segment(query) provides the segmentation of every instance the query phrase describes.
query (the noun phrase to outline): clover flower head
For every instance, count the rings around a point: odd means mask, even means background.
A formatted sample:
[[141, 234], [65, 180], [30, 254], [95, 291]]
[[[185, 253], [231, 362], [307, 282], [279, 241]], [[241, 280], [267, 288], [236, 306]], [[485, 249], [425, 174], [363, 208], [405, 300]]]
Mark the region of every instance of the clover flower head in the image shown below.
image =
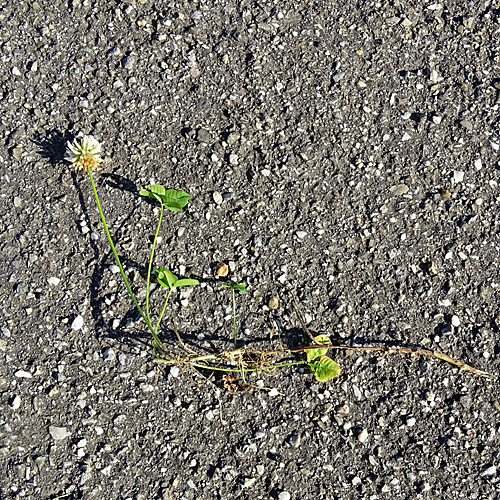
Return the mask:
[[101, 152], [101, 144], [92, 136], [84, 136], [81, 140], [75, 139], [72, 143], [68, 141], [65, 159], [75, 165], [75, 169], [84, 171], [88, 168], [97, 168], [103, 160], [100, 156]]

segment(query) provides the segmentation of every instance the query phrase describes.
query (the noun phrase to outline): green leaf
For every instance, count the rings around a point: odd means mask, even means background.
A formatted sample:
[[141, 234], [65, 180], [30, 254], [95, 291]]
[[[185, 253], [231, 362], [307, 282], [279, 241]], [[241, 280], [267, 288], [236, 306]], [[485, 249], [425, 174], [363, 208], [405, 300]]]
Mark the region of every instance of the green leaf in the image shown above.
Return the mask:
[[155, 275], [159, 284], [163, 287], [168, 288], [173, 288], [178, 281], [176, 276], [167, 269], [163, 267], [156, 268]]
[[[143, 196], [152, 198], [161, 203], [162, 201], [161, 196], [154, 192], [151, 192], [145, 189], [141, 189], [139, 192], [140, 195]], [[155, 186], [150, 186], [147, 186], [149, 190]]]
[[[328, 348], [318, 348], [316, 349], [310, 349], [306, 350], [307, 363], [309, 363], [317, 358], [324, 355], [328, 352]], [[329, 337], [323, 334], [318, 335], [314, 338], [318, 342], [325, 345], [330, 345], [330, 341]]]
[[199, 284], [199, 281], [195, 279], [191, 279], [185, 278], [183, 279], [177, 280], [174, 285], [174, 287], [179, 287], [186, 286], [195, 285]]
[[179, 210], [185, 207], [190, 199], [193, 198], [189, 194], [180, 190], [168, 189], [163, 199], [165, 206], [168, 210], [175, 211]]
[[163, 185], [147, 185], [148, 192], [146, 189], [141, 189], [139, 193], [141, 195], [155, 199], [164, 205], [165, 208], [171, 211], [176, 211], [185, 207], [191, 198], [189, 194], [181, 190], [169, 189], [167, 190]]
[[241, 293], [246, 293], [246, 288], [244, 283], [240, 283], [232, 282], [231, 281], [230, 286], [233, 290], [238, 291]]
[[321, 382], [324, 382], [332, 379], [338, 376], [341, 370], [339, 365], [333, 360], [327, 356], [323, 355], [313, 361], [309, 362], [309, 366], [316, 379]]
[[170, 271], [164, 267], [156, 268], [155, 275], [158, 282], [162, 287], [169, 288], [179, 287], [186, 286], [195, 285], [199, 284], [199, 281], [195, 279], [183, 278], [185, 279], [179, 279]]
[[241, 293], [246, 293], [246, 288], [244, 283], [239, 283], [232, 281], [229, 283], [224, 284], [219, 288], [221, 289], [226, 288], [230, 288], [233, 290], [238, 291]]

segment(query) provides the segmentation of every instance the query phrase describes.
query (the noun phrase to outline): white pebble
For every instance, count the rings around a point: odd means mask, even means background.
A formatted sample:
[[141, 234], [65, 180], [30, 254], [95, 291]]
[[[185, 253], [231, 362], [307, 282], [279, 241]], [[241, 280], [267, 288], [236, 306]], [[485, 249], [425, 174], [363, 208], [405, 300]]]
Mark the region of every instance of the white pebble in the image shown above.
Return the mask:
[[216, 190], [213, 194], [213, 198], [214, 202], [218, 205], [221, 205], [223, 200], [222, 195], [217, 191]]
[[82, 316], [81, 315], [77, 315], [73, 322], [72, 321], [71, 328], [76, 331], [77, 331], [81, 329], [83, 325], [84, 321]]
[[265, 177], [269, 177], [271, 175], [271, 171], [268, 169], [262, 169], [260, 173], [261, 173], [261, 175]]
[[49, 432], [52, 438], [57, 441], [62, 440], [66, 438], [72, 434], [65, 428], [67, 427], [49, 426]]
[[498, 151], [500, 149], [500, 145], [494, 142], [490, 141], [490, 144], [492, 148], [496, 151]]
[[412, 417], [407, 420], [406, 425], [409, 427], [413, 427], [416, 423], [416, 419]]
[[83, 439], [79, 440], [77, 444], [77, 447], [80, 448], [85, 448], [87, 445], [87, 441], [84, 437]]
[[368, 431], [365, 429], [363, 429], [358, 436], [358, 440], [362, 443], [364, 443], [368, 440], [369, 434], [368, 436]]
[[307, 234], [307, 232], [303, 231], [298, 231], [297, 230], [296, 235], [299, 239], [304, 239]]
[[287, 491], [282, 491], [278, 496], [278, 500], [290, 500], [291, 498], [291, 494]]
[[21, 76], [21, 74], [20, 70], [16, 67], [14, 66], [12, 69], [12, 74], [16, 76]]
[[451, 322], [454, 327], [456, 327], [460, 326], [461, 323], [459, 317], [455, 315], [453, 315], [451, 319]]
[[269, 396], [271, 397], [275, 397], [279, 395], [279, 393], [277, 389], [278, 388], [272, 388], [270, 392], [269, 391]]
[[170, 370], [170, 375], [175, 378], [179, 377], [180, 371], [179, 367], [175, 366], [172, 366]]
[[480, 170], [482, 167], [482, 160], [479, 158], [474, 161], [474, 165], [477, 170]]
[[103, 358], [104, 361], [108, 361], [110, 362], [115, 361], [116, 357], [116, 354], [113, 348], [112, 347], [108, 347], [104, 349], [102, 354]]
[[238, 164], [238, 159], [239, 159], [238, 155], [233, 153], [234, 154], [230, 154], [229, 159], [229, 163], [234, 166], [237, 166]]
[[409, 141], [407, 140], [411, 139], [411, 135], [406, 132], [405, 132], [403, 136], [402, 137], [402, 141]]
[[361, 391], [357, 385], [353, 385], [352, 387], [354, 395], [357, 400], [361, 400], [363, 396]]
[[51, 277], [47, 280], [49, 284], [55, 286], [59, 285], [60, 281], [60, 278], [55, 277]]
[[26, 371], [22, 370], [19, 370], [15, 372], [15, 376], [19, 378], [32, 378], [32, 374]]
[[284, 274], [279, 277], [278, 276], [278, 280], [281, 284], [285, 284], [287, 280], [287, 276], [288, 275]]
[[464, 171], [454, 170], [453, 173], [453, 177], [454, 181], [458, 183], [463, 181], [465, 172]]
[[112, 274], [116, 274], [120, 272], [120, 270], [118, 266], [116, 265], [111, 265], [110, 268], [110, 272], [111, 270]]
[[242, 486], [242, 488], [249, 488], [253, 486], [257, 480], [257, 478], [247, 478]]
[[431, 82], [436, 83], [437, 83], [443, 79], [443, 78], [439, 76], [439, 75], [435, 69], [431, 70], [429, 78], [430, 78]]
[[452, 303], [450, 299], [441, 299], [443, 300], [438, 300], [438, 304], [443, 307], [448, 307], [452, 305]]
[[97, 426], [94, 428], [97, 435], [99, 436], [103, 434], [104, 433], [104, 429], [102, 427], [98, 426]]
[[495, 465], [493, 465], [486, 469], [481, 473], [481, 476], [485, 477], [486, 476], [491, 476], [496, 475], [497, 471], [497, 469]]
[[21, 399], [17, 394], [12, 401], [10, 406], [11, 406], [12, 409], [15, 410], [19, 409], [21, 404]]
[[441, 123], [442, 119], [442, 117], [438, 115], [434, 115], [432, 118], [432, 121], [437, 125], [439, 125]]

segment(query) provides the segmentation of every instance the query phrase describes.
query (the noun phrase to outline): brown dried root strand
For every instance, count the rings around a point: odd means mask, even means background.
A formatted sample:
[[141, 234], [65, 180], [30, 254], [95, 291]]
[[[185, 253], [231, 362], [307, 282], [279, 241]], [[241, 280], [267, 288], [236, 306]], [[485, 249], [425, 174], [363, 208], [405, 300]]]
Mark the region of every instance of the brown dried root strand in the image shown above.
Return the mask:
[[[310, 349], [319, 349], [317, 344], [294, 349], [270, 350], [258, 350], [251, 348], [242, 348], [217, 354], [197, 355], [183, 358], [179, 356], [168, 359], [158, 359], [158, 361], [167, 364], [177, 364], [190, 365], [200, 368], [224, 371], [245, 372], [271, 369], [294, 365], [305, 364], [305, 361], [281, 364], [268, 364], [272, 356], [304, 352]], [[457, 367], [462, 370], [480, 376], [492, 379], [497, 378], [492, 374], [475, 368], [462, 361], [435, 350], [420, 348], [398, 347], [357, 346], [335, 345], [321, 345], [322, 349], [379, 352], [387, 355], [392, 354], [409, 354], [426, 356], [442, 360]], [[211, 363], [225, 363], [233, 364], [239, 368], [232, 369], [215, 366]]]
[[[495, 376], [485, 371], [480, 370], [469, 365], [462, 361], [435, 350], [420, 348], [396, 347], [358, 346], [332, 345], [325, 345], [320, 348], [343, 350], [360, 351], [381, 352], [384, 354], [411, 354], [422, 355], [442, 360], [459, 368], [462, 370], [481, 376], [493, 379]], [[294, 349], [287, 352], [299, 352], [311, 349], [318, 349], [317, 345]]]

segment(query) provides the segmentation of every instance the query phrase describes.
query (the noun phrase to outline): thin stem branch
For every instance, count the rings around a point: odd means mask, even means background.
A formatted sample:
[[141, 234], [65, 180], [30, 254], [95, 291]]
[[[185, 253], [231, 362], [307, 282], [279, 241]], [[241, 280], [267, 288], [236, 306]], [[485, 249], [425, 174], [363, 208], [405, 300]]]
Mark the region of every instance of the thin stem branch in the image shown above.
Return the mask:
[[149, 308], [149, 295], [150, 281], [151, 271], [157, 239], [159, 232], [162, 220], [164, 209], [163, 203], [161, 203], [161, 210], [158, 224], [156, 230], [152, 246], [150, 258], [148, 267], [146, 285], [146, 314], [149, 322], [151, 323]]
[[236, 347], [237, 341], [236, 320], [236, 316], [235, 299], [235, 291], [233, 287], [232, 290], [232, 296], [233, 316], [233, 322], [234, 340], [234, 344]]
[[170, 296], [172, 293], [174, 289], [174, 287], [170, 287], [169, 291], [165, 300], [163, 308], [157, 322], [156, 326], [154, 330], [154, 335], [157, 335], [157, 332], [159, 328], [161, 321], [167, 306]]
[[153, 331], [152, 325], [148, 318], [144, 313], [139, 305], [137, 300], [130, 286], [127, 278], [118, 255], [111, 237], [99, 199], [92, 174], [90, 167], [88, 167], [87, 171], [89, 175], [92, 187], [98, 210], [109, 242], [117, 264], [128, 291], [137, 309], [147, 325], [152, 333]]

